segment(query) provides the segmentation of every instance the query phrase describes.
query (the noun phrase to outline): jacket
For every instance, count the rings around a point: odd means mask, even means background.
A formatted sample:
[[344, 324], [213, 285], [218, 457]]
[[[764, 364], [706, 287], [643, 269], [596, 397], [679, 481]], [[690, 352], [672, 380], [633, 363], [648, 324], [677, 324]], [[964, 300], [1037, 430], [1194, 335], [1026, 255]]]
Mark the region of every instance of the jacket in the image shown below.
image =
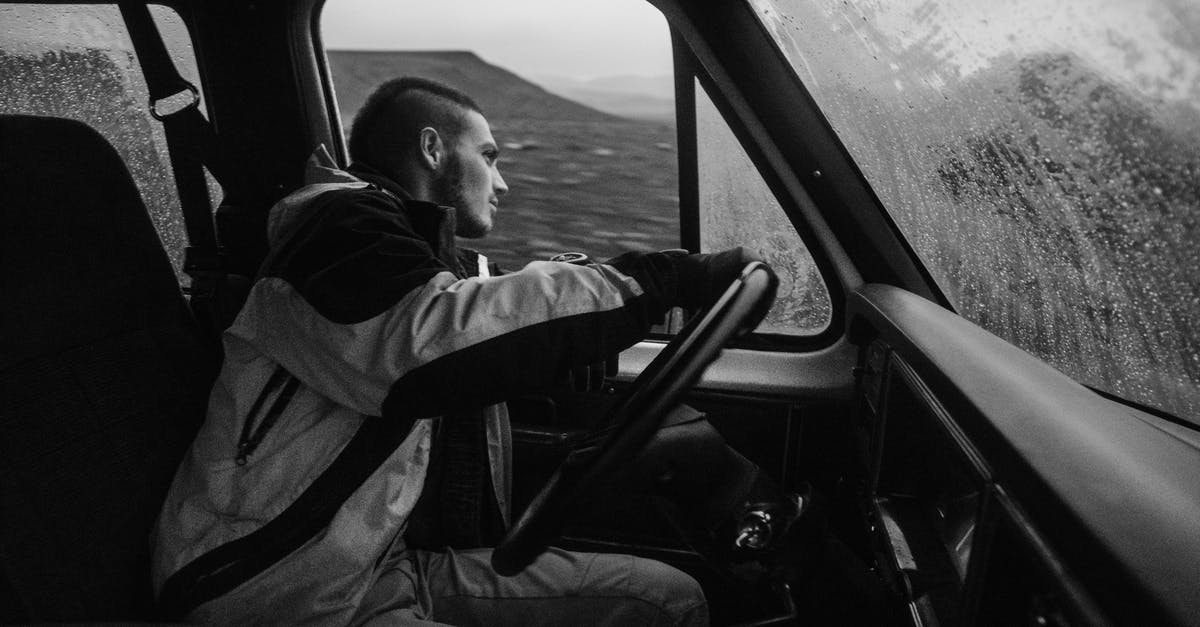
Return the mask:
[[674, 302], [676, 274], [668, 255], [629, 253], [602, 265], [533, 262], [513, 273], [491, 277], [486, 259], [461, 252], [454, 243], [454, 210], [411, 199], [398, 185], [368, 170], [352, 173], [336, 169], [322, 148], [309, 160], [305, 185], [272, 208], [268, 224], [271, 249], [236, 320], [222, 337], [226, 357], [210, 397], [207, 417], [176, 475], [152, 536], [154, 585], [168, 617], [228, 623], [346, 624], [374, 580], [379, 559], [403, 546], [405, 527], [426, 481], [435, 422], [442, 416], [481, 411], [486, 431], [487, 469], [496, 504], [507, 525], [511, 474], [509, 427], [503, 399], [547, 387], [566, 369], [600, 361], [637, 342]]

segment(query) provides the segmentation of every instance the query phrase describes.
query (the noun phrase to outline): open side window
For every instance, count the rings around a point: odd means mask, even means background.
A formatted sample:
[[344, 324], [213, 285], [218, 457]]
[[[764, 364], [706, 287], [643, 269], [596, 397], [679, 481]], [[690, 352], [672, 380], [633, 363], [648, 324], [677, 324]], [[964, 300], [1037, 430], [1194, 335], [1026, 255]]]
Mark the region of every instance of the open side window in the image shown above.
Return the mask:
[[[777, 305], [749, 345], [759, 348], [794, 348], [825, 344], [838, 333], [841, 324], [827, 284], [833, 274], [809, 252], [810, 239], [790, 202], [779, 202], [781, 185], [760, 173], [762, 158], [746, 150], [744, 137], [706, 75], [657, 10], [640, 2], [628, 2], [627, 14], [619, 25], [588, 17], [593, 7], [582, 3], [544, 11], [561, 11], [553, 38], [528, 25], [514, 24], [503, 39], [522, 38], [543, 60], [529, 60], [492, 41], [488, 24], [470, 24], [469, 14], [449, 5], [434, 10], [414, 5], [396, 5], [393, 10], [412, 16], [412, 27], [376, 37], [367, 26], [353, 22], [359, 4], [346, 0], [324, 6], [322, 28], [342, 126], [347, 134], [367, 94], [382, 81], [406, 74], [436, 79], [464, 90], [480, 103], [502, 148], [500, 167], [510, 188], [491, 234], [481, 242], [468, 242], [508, 269], [562, 252], [579, 251], [599, 261], [628, 250], [678, 248], [709, 253], [744, 244], [769, 261], [782, 278]], [[620, 64], [620, 47], [643, 48], [638, 65]], [[676, 314], [655, 331], [670, 333], [681, 327], [683, 316]], [[554, 70], [545, 58], [576, 57], [575, 65]], [[597, 46], [613, 51], [613, 59], [595, 57]], [[453, 17], [454, 28], [437, 29], [439, 20]], [[587, 22], [586, 42], [573, 36]], [[597, 16], [616, 10], [608, 5]], [[352, 49], [379, 45], [379, 50]]]
[[600, 262], [629, 250], [647, 251], [681, 247], [670, 34], [662, 14], [640, 0], [600, 3], [518, 3], [506, 8], [503, 24], [465, 2], [424, 3], [394, 2], [387, 10], [406, 19], [386, 32], [376, 32], [364, 20], [364, 3], [354, 0], [332, 0], [323, 7], [321, 27], [344, 135], [348, 137], [355, 116], [369, 93], [383, 81], [406, 75], [430, 78], [462, 90], [479, 104], [501, 149], [499, 167], [510, 190], [501, 200], [493, 231], [483, 240], [463, 242], [509, 270], [565, 252], [581, 252]]

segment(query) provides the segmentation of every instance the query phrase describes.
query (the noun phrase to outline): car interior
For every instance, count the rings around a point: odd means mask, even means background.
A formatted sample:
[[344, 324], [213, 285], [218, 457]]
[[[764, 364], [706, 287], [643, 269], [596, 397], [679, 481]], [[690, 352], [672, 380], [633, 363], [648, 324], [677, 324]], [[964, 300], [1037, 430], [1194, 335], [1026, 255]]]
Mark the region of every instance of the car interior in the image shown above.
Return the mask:
[[[1097, 392], [960, 315], [887, 213], [812, 97], [746, 4], [652, 0], [671, 28], [678, 121], [681, 216], [695, 216], [698, 199], [696, 89], [707, 93], [808, 248], [831, 301], [828, 325], [802, 338], [748, 332], [742, 327], [761, 318], [760, 301], [736, 301], [746, 290], [775, 293], [751, 267], [719, 311], [673, 335], [657, 333], [621, 354], [602, 386], [513, 399], [516, 511], [526, 514], [505, 540], [514, 570], [541, 546], [638, 554], [679, 566], [703, 584], [715, 624], [1087, 625], [1200, 623], [1200, 432], [1187, 421]], [[204, 104], [177, 74], [143, 3], [0, 3], [0, 11], [102, 5], [123, 19], [150, 92], [150, 116], [112, 122], [132, 134], [162, 124], [170, 158], [152, 177], [179, 191], [188, 239], [184, 260], [170, 257], [124, 159], [97, 129], [69, 117], [40, 114], [9, 104], [0, 109], [0, 575], [0, 623], [162, 622], [150, 586], [148, 534], [179, 460], [201, 421], [221, 357], [219, 340], [266, 251], [266, 211], [301, 184], [304, 160], [321, 143], [346, 165], [344, 133], [320, 31], [321, 0], [165, 0], [190, 34]], [[676, 401], [700, 409], [722, 439], [803, 501], [804, 512], [792, 532], [749, 560], [691, 542], [666, 500], [604, 481], [605, 472], [578, 475], [580, 460], [608, 469], [628, 463]], [[595, 440], [574, 416], [616, 406], [636, 427], [611, 460], [577, 453]], [[694, 217], [683, 217], [683, 247], [699, 250]], [[586, 489], [587, 499], [566, 500], [564, 493]]]

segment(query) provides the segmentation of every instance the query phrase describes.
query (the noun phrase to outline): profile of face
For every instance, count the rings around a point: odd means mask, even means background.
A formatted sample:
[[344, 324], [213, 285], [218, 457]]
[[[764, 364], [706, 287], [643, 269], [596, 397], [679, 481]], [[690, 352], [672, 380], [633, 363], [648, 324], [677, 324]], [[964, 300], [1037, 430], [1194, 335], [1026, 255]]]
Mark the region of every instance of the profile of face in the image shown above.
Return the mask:
[[508, 188], [499, 171], [497, 163], [499, 151], [485, 118], [477, 112], [467, 111], [462, 130], [457, 137], [445, 138], [447, 151], [444, 167], [440, 169], [434, 181], [434, 202], [456, 209], [457, 226], [456, 235], [466, 238], [481, 238], [491, 231], [499, 203], [499, 197], [507, 193]]

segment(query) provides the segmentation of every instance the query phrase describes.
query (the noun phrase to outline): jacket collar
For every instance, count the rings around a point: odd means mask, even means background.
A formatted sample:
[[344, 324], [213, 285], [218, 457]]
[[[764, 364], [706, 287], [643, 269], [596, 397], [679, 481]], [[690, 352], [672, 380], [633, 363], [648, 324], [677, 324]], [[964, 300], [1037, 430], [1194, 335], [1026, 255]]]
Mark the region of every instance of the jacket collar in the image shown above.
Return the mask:
[[399, 201], [405, 212], [414, 231], [430, 245], [435, 255], [460, 276], [465, 275], [459, 259], [457, 243], [455, 238], [456, 224], [456, 214], [453, 208], [415, 199], [406, 189], [392, 179], [371, 166], [356, 161], [347, 168], [348, 173], [395, 197]]
[[363, 162], [355, 161], [347, 168], [347, 172], [354, 176], [394, 195], [406, 203], [419, 202], [401, 185], [375, 168]]

